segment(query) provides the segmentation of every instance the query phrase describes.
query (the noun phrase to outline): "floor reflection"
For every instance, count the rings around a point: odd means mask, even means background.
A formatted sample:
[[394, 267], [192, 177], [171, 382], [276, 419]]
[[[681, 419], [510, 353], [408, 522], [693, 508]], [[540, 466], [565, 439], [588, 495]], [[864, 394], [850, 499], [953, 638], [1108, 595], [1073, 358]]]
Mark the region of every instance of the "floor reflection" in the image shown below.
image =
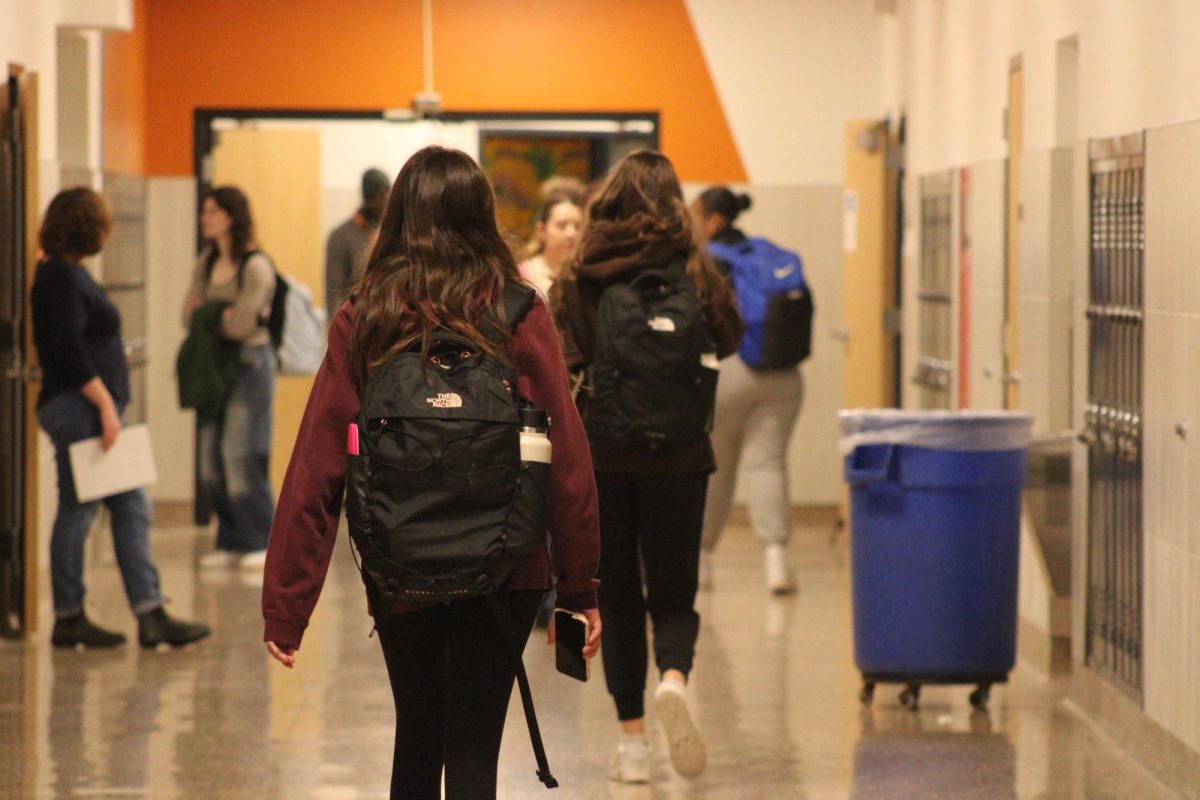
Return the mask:
[[[730, 531], [718, 553], [715, 590], [700, 595], [702, 628], [692, 685], [698, 720], [709, 744], [709, 769], [689, 782], [672, 773], [660, 734], [653, 732], [655, 783], [641, 787], [616, 786], [604, 777], [618, 727], [599, 664], [589, 685], [559, 677], [543, 635], [534, 633], [525, 656], [552, 768], [562, 785], [553, 797], [610, 800], [800, 800], [1102, 800], [1169, 800], [1171, 796], [1062, 703], [1062, 687], [1017, 671], [1012, 684], [994, 690], [989, 714], [972, 714], [964, 687], [926, 687], [919, 713], [902, 710], [896, 699], [899, 687], [881, 686], [869, 710], [858, 703], [859, 675], [853, 670], [848, 576], [843, 541], [831, 548], [825, 528], [803, 530], [792, 545], [803, 591], [792, 598], [771, 598], [762, 588], [760, 548], [745, 529]], [[387, 797], [394, 716], [381, 655], [364, 610], [360, 584], [344, 544], [339, 545], [330, 577], [294, 672], [275, 667], [260, 644], [259, 582], [238, 573], [204, 574], [194, 569], [194, 555], [211, 537], [188, 528], [156, 531], [155, 550], [176, 611], [212, 624], [212, 639], [181, 651], [62, 652], [49, 649], [46, 633], [26, 643], [0, 642], [0, 798], [118, 797], [163, 800], [351, 800]], [[533, 761], [519, 703], [514, 695], [500, 766], [502, 798], [546, 797], [533, 775]], [[92, 564], [92, 603], [99, 619], [132, 627], [114, 565]]]
[[941, 715], [941, 720], [903, 709], [871, 709], [862, 710], [861, 735], [854, 747], [852, 799], [891, 798], [895, 800], [932, 800], [939, 798], [983, 797], [1005, 800], [1016, 800], [1016, 756], [1014, 747], [1007, 733], [993, 731], [991, 716], [983, 712], [970, 713], [965, 723], [952, 715]]

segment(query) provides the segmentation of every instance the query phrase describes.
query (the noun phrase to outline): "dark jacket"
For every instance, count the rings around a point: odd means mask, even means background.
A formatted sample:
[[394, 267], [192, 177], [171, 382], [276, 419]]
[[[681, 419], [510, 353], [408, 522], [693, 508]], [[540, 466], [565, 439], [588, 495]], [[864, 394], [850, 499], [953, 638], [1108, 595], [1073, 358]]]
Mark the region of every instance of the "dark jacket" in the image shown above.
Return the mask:
[[237, 382], [241, 342], [224, 338], [220, 333], [223, 311], [232, 304], [225, 301], [208, 301], [197, 308], [192, 314], [188, 336], [184, 340], [176, 360], [176, 369], [180, 407], [194, 408], [200, 421], [214, 420], [219, 418]]
[[103, 288], [96, 283], [85, 269], [62, 258], [52, 257], [44, 260], [37, 265], [31, 293], [32, 334], [43, 376], [38, 402], [39, 406], [60, 392], [71, 389], [76, 390], [99, 376], [119, 409], [124, 407], [130, 400], [128, 369], [121, 333], [120, 313]]
[[[590, 365], [594, 352], [596, 319], [601, 293], [612, 283], [631, 280], [642, 269], [668, 267], [682, 259], [687, 261], [694, 251], [691, 237], [685, 231], [664, 226], [660, 221], [644, 217], [619, 222], [593, 221], [576, 262], [551, 290], [551, 305], [563, 342], [563, 349], [569, 371], [579, 371]], [[714, 471], [715, 461], [708, 437], [686, 450], [669, 453], [609, 450], [603, 442], [591, 441], [593, 463], [596, 471], [632, 474], [688, 474]], [[704, 312], [720, 359], [737, 351], [744, 328], [728, 283], [720, 277], [710, 257], [703, 253], [699, 262], [702, 273], [697, 288], [704, 302]], [[586, 419], [587, 394], [580, 392], [580, 409]]]

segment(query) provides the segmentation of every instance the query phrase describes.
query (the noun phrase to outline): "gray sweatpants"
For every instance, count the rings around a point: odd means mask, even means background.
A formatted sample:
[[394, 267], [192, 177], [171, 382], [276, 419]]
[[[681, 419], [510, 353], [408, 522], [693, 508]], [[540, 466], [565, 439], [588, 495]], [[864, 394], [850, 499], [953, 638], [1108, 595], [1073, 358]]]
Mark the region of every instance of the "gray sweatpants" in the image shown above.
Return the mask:
[[710, 479], [702, 538], [702, 549], [710, 552], [714, 549], [728, 517], [740, 464], [745, 473], [749, 516], [754, 534], [764, 545], [788, 543], [791, 531], [786, 458], [789, 439], [802, 405], [804, 382], [800, 369], [756, 372], [735, 355], [721, 361], [712, 441], [718, 470]]

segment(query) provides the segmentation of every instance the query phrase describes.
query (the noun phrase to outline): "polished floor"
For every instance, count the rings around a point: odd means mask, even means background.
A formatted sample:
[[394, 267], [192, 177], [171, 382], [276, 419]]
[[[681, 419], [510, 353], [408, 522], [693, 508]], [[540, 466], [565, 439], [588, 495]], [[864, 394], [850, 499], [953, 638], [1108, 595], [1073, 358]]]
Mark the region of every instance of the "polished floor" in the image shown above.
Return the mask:
[[[965, 688], [926, 689], [918, 714], [900, 708], [895, 687], [881, 687], [872, 708], [862, 709], [852, 660], [849, 587], [844, 538], [831, 546], [825, 526], [801, 529], [791, 546], [803, 591], [792, 598], [773, 599], [763, 591], [759, 548], [744, 528], [731, 528], [718, 553], [715, 588], [698, 599], [703, 625], [692, 686], [699, 722], [709, 743], [709, 769], [689, 782], [673, 774], [656, 733], [653, 785], [627, 788], [606, 781], [605, 771], [617, 730], [599, 670], [588, 686], [558, 676], [543, 639], [531, 641], [526, 656], [551, 763], [563, 787], [548, 795], [538, 783], [519, 705], [514, 698], [500, 764], [502, 798], [667, 798], [855, 800], [1162, 800], [1174, 797], [1062, 700], [1062, 687], [1018, 668], [1010, 685], [994, 691], [990, 714], [971, 714]], [[62, 652], [49, 648], [47, 630], [25, 643], [0, 642], [0, 798], [89, 798], [343, 800], [387, 797], [393, 713], [383, 666], [348, 549], [340, 542], [331, 575], [293, 672], [272, 663], [260, 643], [259, 590], [252, 575], [199, 573], [193, 563], [211, 534], [189, 528], [159, 528], [154, 546], [173, 613], [205, 620], [215, 628], [211, 640], [179, 651]], [[101, 544], [92, 558], [90, 608], [97, 619], [134, 633], [115, 569]]]

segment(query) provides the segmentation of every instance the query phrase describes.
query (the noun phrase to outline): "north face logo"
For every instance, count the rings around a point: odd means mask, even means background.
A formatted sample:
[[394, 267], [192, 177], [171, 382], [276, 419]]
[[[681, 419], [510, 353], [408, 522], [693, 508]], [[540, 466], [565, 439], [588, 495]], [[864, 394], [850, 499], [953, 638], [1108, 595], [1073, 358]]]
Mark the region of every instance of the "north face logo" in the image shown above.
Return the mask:
[[675, 332], [677, 328], [675, 322], [671, 318], [659, 316], [649, 319], [647, 324], [653, 330], [659, 332]]
[[459, 408], [463, 406], [463, 401], [461, 396], [456, 393], [450, 392], [448, 393], [440, 393], [434, 397], [426, 398], [427, 404], [434, 408]]

